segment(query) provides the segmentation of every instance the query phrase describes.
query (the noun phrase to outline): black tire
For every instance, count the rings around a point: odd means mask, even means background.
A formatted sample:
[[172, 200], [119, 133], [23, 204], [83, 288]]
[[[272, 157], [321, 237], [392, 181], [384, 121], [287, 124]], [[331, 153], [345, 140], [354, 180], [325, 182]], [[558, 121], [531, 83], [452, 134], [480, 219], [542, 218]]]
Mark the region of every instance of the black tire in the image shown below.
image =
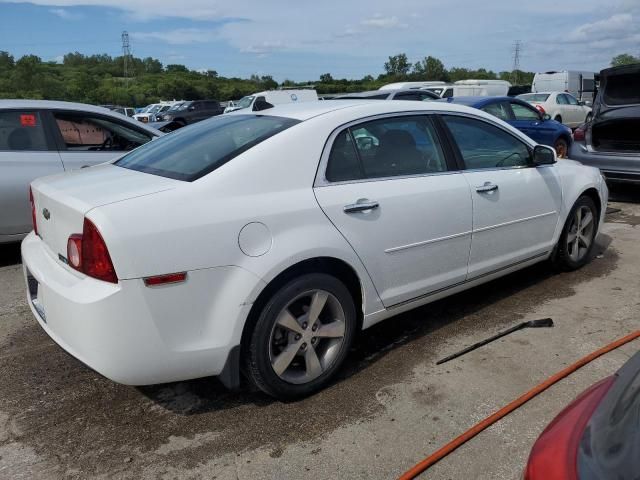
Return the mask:
[[[354, 301], [347, 287], [338, 279], [330, 275], [322, 273], [312, 273], [302, 275], [287, 282], [269, 299], [258, 314], [257, 320], [250, 335], [244, 357], [247, 375], [256, 386], [266, 393], [280, 400], [289, 400], [306, 397], [325, 387], [340, 367], [346, 357], [356, 332], [357, 318]], [[320, 376], [305, 383], [293, 383], [286, 381], [274, 371], [271, 358], [273, 345], [272, 333], [279, 315], [294, 298], [314, 290], [320, 290], [330, 293], [339, 304], [344, 314], [344, 334], [337, 353]], [[320, 348], [321, 341], [316, 344]]]
[[558, 138], [554, 144], [554, 148], [556, 151], [558, 158], [567, 158], [568, 156], [568, 152], [569, 148], [568, 143], [564, 138]]
[[[564, 271], [572, 271], [580, 268], [590, 261], [593, 249], [595, 245], [595, 237], [598, 230], [599, 217], [597, 208], [594, 202], [590, 197], [583, 195], [576, 202], [569, 213], [559, 240], [552, 257], [552, 264], [557, 270]], [[575, 217], [578, 210], [585, 207], [588, 208], [593, 216], [592, 223], [593, 227], [590, 234], [590, 244], [582, 256], [576, 260], [572, 258], [568, 242], [568, 238], [575, 223]]]
[[585, 124], [586, 122], [587, 124], [591, 122], [592, 120], [592, 113], [588, 113], [585, 120]]
[[553, 119], [556, 121], [560, 123], [562, 123], [562, 117], [559, 115], [558, 115]]

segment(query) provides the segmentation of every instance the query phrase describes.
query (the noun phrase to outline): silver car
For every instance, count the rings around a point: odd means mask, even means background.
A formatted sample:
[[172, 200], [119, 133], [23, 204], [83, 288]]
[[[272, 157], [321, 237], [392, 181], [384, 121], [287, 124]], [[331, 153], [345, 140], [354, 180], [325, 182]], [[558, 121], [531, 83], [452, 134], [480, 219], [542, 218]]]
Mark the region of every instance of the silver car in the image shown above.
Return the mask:
[[32, 228], [28, 186], [35, 178], [94, 165], [115, 159], [124, 153], [145, 143], [163, 134], [157, 130], [105, 108], [90, 105], [55, 101], [25, 100], [0, 100], [0, 206], [0, 243], [20, 241]]

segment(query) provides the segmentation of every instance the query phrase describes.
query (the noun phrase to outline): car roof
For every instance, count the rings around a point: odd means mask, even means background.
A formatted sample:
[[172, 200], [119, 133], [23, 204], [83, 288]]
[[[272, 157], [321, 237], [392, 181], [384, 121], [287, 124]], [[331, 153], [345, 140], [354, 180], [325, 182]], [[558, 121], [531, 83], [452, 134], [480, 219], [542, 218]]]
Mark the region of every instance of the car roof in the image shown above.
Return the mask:
[[386, 101], [359, 99], [349, 99], [347, 100], [326, 100], [314, 102], [305, 102], [277, 105], [271, 108], [254, 113], [261, 115], [278, 116], [291, 118], [303, 121], [316, 117], [329, 114], [333, 112], [351, 110], [358, 115], [373, 115], [398, 112], [430, 112], [451, 112], [472, 113], [478, 116], [486, 116], [493, 119], [494, 117], [467, 106], [453, 103], [434, 101], [422, 101], [390, 100]]
[[148, 126], [143, 123], [131, 120], [127, 117], [107, 108], [88, 104], [61, 101], [47, 100], [4, 99], [0, 99], [0, 110], [5, 109], [21, 109], [64, 110], [79, 111], [99, 114], [112, 117], [122, 121], [128, 122], [133, 124], [156, 135], [162, 135], [162, 132]]

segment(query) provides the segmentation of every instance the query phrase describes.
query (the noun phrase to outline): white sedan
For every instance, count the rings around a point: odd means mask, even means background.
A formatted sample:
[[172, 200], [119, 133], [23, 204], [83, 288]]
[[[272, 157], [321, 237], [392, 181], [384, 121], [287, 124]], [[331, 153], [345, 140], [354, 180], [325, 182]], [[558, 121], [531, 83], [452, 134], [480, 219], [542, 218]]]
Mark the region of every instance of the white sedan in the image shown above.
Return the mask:
[[397, 314], [548, 259], [560, 269], [576, 269], [588, 262], [609, 195], [599, 170], [568, 160], [557, 163], [554, 150], [538, 144], [492, 115], [460, 105], [431, 102], [371, 102], [341, 100], [279, 106], [260, 113], [217, 117], [153, 141], [112, 163], [36, 180], [32, 184], [34, 231], [21, 243], [29, 303], [39, 324], [64, 349], [106, 377], [125, 384], [150, 384], [216, 375], [229, 387], [238, 387], [241, 369], [262, 390], [279, 398], [296, 398], [325, 387], [343, 362], [358, 331]]
[[574, 96], [569, 93], [563, 92], [538, 92], [519, 95], [516, 97], [529, 103], [535, 107], [543, 114], [548, 114], [551, 118], [572, 128], [576, 128], [581, 125], [589, 121], [591, 117], [591, 107], [585, 105], [584, 102], [577, 100]]

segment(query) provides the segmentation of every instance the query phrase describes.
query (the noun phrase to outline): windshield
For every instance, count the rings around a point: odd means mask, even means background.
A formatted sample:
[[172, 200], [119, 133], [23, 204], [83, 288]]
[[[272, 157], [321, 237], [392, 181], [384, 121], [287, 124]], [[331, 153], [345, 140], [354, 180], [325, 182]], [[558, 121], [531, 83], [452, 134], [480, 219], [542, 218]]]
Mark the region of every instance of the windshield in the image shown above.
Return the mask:
[[123, 157], [113, 164], [121, 167], [184, 181], [193, 181], [211, 172], [240, 154], [276, 134], [298, 123], [298, 120], [280, 117], [255, 115], [235, 115], [216, 117], [148, 143]]
[[191, 103], [192, 102], [182, 102], [170, 108], [169, 111], [183, 111], [187, 109]]
[[247, 108], [250, 106], [254, 98], [254, 96], [246, 96], [242, 98], [237, 102], [233, 104], [234, 107], [238, 109]]
[[517, 95], [519, 96], [515, 97], [528, 102], [544, 102], [548, 100], [549, 94], [537, 93], [529, 93], [531, 94], [527, 94]]

